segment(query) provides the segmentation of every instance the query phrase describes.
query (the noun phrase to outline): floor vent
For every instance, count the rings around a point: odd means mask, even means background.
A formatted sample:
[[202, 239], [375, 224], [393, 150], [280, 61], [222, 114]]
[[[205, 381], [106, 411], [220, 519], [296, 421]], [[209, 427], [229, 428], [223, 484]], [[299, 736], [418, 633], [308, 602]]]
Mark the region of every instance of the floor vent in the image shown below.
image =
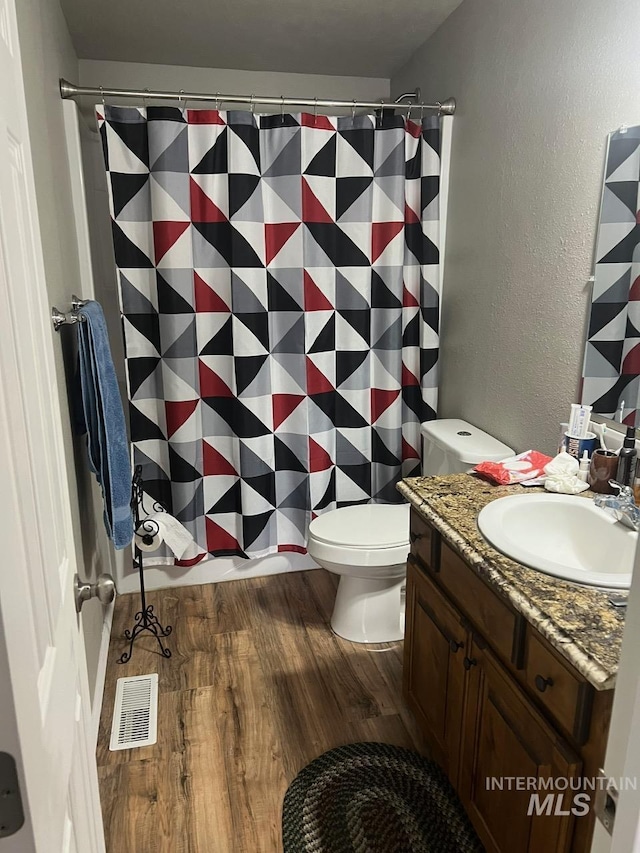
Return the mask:
[[139, 676], [118, 678], [117, 683], [110, 743], [110, 751], [139, 747], [155, 744], [157, 737], [158, 673]]

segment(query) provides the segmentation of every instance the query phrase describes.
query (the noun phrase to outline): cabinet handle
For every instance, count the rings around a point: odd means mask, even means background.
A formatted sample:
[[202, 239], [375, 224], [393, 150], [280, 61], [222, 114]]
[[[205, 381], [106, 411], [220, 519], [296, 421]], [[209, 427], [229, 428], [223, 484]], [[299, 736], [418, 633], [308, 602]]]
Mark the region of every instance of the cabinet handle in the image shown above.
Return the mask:
[[410, 531], [409, 537], [410, 539], [410, 543], [412, 544], [421, 539], [425, 536], [421, 533], [415, 533], [414, 531]]
[[463, 660], [463, 665], [465, 669], [465, 670], [470, 671], [471, 667], [477, 665], [477, 660], [474, 658], [465, 657]]
[[463, 647], [463, 642], [458, 642], [453, 639], [450, 639], [449, 642], [450, 649], [452, 653], [456, 653], [458, 649]]
[[541, 692], [545, 692], [548, 687], [552, 687], [554, 683], [552, 678], [545, 678], [540, 675], [536, 675], [535, 680], [535, 685], [537, 689]]

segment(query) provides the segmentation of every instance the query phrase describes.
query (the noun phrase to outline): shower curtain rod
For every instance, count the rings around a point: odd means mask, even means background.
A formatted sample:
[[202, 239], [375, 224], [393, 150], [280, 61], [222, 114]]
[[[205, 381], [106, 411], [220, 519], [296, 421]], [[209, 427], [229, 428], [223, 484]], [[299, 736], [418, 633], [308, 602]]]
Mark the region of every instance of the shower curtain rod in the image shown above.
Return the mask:
[[410, 111], [419, 110], [432, 110], [441, 115], [453, 115], [456, 107], [455, 98], [448, 98], [436, 104], [384, 102], [386, 101], [331, 100], [316, 98], [297, 98], [254, 95], [234, 95], [219, 93], [213, 94], [178, 91], [141, 90], [78, 86], [60, 78], [60, 93], [62, 99], [71, 99], [83, 96], [90, 96], [100, 99], [107, 97], [159, 100], [176, 100], [180, 104], [185, 105], [192, 101], [223, 103], [240, 103], [254, 106], [258, 104], [279, 107], [292, 106], [320, 108], [369, 109], [397, 109]]

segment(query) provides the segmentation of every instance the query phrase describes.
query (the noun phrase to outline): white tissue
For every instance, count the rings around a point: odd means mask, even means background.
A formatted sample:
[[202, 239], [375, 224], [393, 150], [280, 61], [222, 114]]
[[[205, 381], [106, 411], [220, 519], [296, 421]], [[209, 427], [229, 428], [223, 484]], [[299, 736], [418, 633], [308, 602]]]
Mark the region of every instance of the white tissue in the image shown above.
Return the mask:
[[588, 484], [577, 477], [579, 469], [579, 464], [577, 459], [566, 452], [562, 451], [550, 462], [545, 466], [544, 470], [546, 477], [544, 484], [545, 489], [552, 492], [566, 494], [577, 494], [589, 488]]
[[[143, 519], [143, 524], [147, 522], [153, 522], [153, 528], [157, 529], [157, 533], [142, 529], [135, 537], [135, 544], [144, 552], [151, 552], [157, 550], [160, 546], [164, 542], [179, 560], [195, 558], [201, 551], [188, 530], [173, 516], [165, 512], [155, 512]], [[146, 545], [143, 541], [145, 534], [152, 536], [152, 541]]]

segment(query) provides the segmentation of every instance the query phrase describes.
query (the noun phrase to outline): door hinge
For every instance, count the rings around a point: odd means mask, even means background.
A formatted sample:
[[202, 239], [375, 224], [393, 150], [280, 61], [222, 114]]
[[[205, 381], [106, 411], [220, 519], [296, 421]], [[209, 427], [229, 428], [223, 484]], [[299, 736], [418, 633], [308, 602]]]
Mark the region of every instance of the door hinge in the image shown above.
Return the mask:
[[19, 830], [24, 824], [24, 815], [18, 779], [16, 763], [12, 755], [5, 752], [0, 752], [0, 838], [11, 836]]
[[598, 775], [598, 785], [595, 797], [594, 809], [596, 816], [610, 835], [612, 835], [615, 821], [615, 817], [619, 792], [613, 780], [606, 775], [603, 769], [600, 769]]

